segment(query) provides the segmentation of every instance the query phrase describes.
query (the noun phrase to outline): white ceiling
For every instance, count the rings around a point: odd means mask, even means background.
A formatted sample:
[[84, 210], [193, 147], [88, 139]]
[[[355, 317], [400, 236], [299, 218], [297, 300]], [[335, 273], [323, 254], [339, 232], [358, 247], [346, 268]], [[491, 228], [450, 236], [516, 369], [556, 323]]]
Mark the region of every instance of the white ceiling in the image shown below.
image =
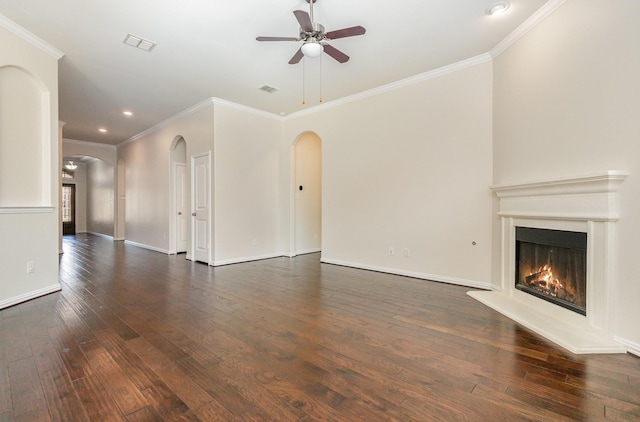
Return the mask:
[[[324, 25], [327, 31], [358, 25], [366, 27], [366, 35], [330, 41], [332, 45], [352, 57], [347, 63], [340, 64], [325, 54], [321, 59], [307, 59], [293, 66], [287, 63], [300, 45], [296, 42], [256, 42], [255, 36], [298, 36], [299, 26], [292, 12], [297, 9], [308, 10], [306, 0], [22, 0], [0, 0], [0, 13], [64, 53], [59, 66], [60, 119], [66, 122], [64, 138], [112, 144], [117, 144], [210, 97], [216, 97], [276, 114], [289, 114], [318, 105], [320, 96], [327, 102], [368, 90], [488, 52], [524, 21], [544, 5], [547, 0], [511, 0], [511, 8], [503, 15], [491, 17], [484, 12], [498, 0], [318, 0], [314, 7], [315, 21]], [[122, 43], [128, 33], [156, 42], [157, 46], [149, 53]], [[266, 83], [279, 89], [273, 94], [257, 89]], [[302, 105], [303, 67], [305, 76], [306, 105]], [[124, 109], [133, 111], [133, 118], [122, 115]], [[99, 126], [108, 129], [106, 134], [98, 133]]]

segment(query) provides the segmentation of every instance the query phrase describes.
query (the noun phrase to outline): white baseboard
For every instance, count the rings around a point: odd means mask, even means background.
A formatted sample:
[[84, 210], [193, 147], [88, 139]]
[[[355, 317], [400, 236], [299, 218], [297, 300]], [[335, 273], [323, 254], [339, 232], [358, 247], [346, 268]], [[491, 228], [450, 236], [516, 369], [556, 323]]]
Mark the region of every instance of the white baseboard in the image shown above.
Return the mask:
[[322, 257], [321, 262], [325, 263], [361, 269], [385, 273], [409, 277], [419, 279], [434, 281], [486, 290], [496, 290], [500, 288], [487, 282], [476, 281], [431, 274], [409, 271], [393, 268], [373, 266], [364, 264], [341, 261]]
[[315, 248], [317, 249], [313, 249], [298, 251], [295, 253], [291, 254], [287, 254], [284, 256], [292, 257], [308, 254], [314, 253], [321, 252], [321, 249], [319, 248]]
[[24, 302], [52, 293], [56, 292], [61, 290], [61, 286], [58, 282], [56, 284], [40, 289], [20, 295], [15, 297], [0, 301], [0, 309], [2, 309]]
[[274, 258], [286, 256], [281, 253], [275, 253], [273, 254], [269, 254], [257, 256], [246, 257], [223, 260], [214, 261], [211, 265], [216, 266], [220, 266], [240, 263], [254, 261]]
[[138, 247], [157, 252], [169, 255], [169, 251], [167, 250], [148, 245], [128, 240], [123, 241], [126, 245], [130, 245]]
[[637, 344], [633, 342], [627, 340], [618, 336], [614, 336], [614, 340], [626, 346], [628, 352], [637, 356], [640, 357], [640, 344]]

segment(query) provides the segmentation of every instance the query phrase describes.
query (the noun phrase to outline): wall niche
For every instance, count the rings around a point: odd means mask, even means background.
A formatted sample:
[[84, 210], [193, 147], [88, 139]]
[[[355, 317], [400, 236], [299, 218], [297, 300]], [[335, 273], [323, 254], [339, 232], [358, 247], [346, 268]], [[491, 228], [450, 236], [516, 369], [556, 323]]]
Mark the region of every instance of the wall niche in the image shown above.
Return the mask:
[[0, 70], [0, 207], [50, 206], [50, 188], [46, 181], [50, 167], [49, 161], [44, 158], [49, 157], [50, 149], [45, 131], [48, 130], [49, 103], [48, 98], [49, 94], [43, 84], [28, 72], [16, 66], [2, 66]]

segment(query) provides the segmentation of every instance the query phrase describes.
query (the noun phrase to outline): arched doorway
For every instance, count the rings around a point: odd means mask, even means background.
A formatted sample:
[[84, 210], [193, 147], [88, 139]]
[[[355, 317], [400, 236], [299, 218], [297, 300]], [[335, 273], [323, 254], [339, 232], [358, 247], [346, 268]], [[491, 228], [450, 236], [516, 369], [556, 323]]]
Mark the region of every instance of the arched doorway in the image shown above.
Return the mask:
[[189, 188], [187, 170], [186, 168], [187, 164], [186, 140], [179, 135], [174, 138], [170, 148], [171, 182], [170, 180], [171, 192], [170, 242], [170, 253], [173, 254], [187, 252], [187, 248], [189, 236]]
[[322, 230], [322, 142], [319, 136], [312, 132], [305, 132], [296, 139], [293, 147], [294, 173], [293, 177], [294, 183], [293, 242], [292, 255], [296, 255], [321, 251], [322, 240], [321, 236]]
[[[116, 174], [113, 164], [95, 157], [79, 155], [70, 155], [63, 158], [62, 176], [63, 200], [60, 208], [65, 208], [64, 193], [64, 187], [73, 188], [74, 196], [71, 203], [67, 199], [66, 206], [73, 205], [73, 233], [88, 233], [117, 238], [116, 221], [117, 206], [113, 206], [117, 191]], [[63, 226], [67, 222], [69, 213], [63, 209], [61, 215]]]

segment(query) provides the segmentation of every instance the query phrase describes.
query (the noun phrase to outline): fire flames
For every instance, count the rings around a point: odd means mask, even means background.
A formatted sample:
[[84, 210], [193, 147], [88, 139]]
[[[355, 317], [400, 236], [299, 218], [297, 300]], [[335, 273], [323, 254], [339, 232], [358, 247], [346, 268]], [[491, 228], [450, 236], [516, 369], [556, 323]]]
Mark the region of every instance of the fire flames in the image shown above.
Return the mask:
[[557, 298], [560, 291], [564, 290], [563, 284], [556, 278], [554, 276], [550, 265], [544, 265], [535, 272], [532, 272], [526, 279], [527, 283], [532, 287], [540, 289], [547, 294]]

